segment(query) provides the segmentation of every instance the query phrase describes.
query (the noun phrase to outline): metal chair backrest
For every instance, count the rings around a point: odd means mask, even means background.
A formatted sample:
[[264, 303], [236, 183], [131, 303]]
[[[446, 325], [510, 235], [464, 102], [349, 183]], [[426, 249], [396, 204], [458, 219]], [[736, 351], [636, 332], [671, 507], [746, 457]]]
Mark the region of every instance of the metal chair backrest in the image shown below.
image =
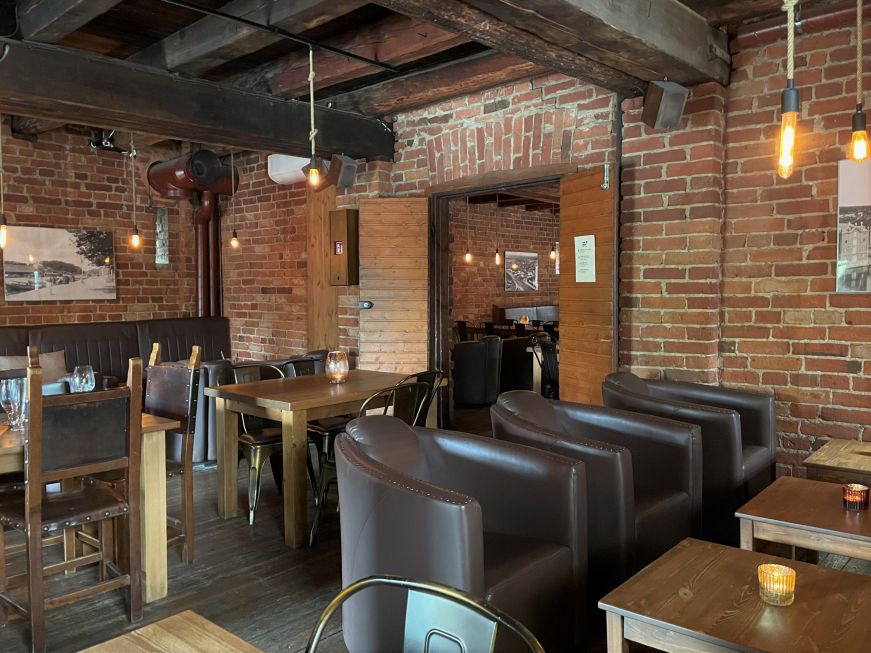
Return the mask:
[[514, 618], [460, 590], [430, 581], [421, 581], [393, 576], [372, 577], [356, 581], [343, 589], [324, 609], [311, 635], [305, 653], [315, 653], [330, 618], [345, 601], [363, 590], [374, 587], [396, 587], [406, 589], [408, 596], [406, 605], [403, 653], [432, 653], [436, 651], [462, 651], [486, 653], [494, 650], [497, 632], [502, 629], [512, 632], [532, 653], [544, 653], [544, 649], [532, 633]]
[[538, 342], [542, 352], [542, 367], [543, 383], [553, 388], [558, 388], [559, 384], [559, 366], [557, 354], [557, 343], [542, 340]]
[[403, 383], [380, 390], [369, 397], [362, 405], [359, 412], [360, 417], [365, 416], [369, 410], [382, 409], [382, 414], [391, 414], [410, 425], [416, 425], [422, 413], [423, 405], [430, 391], [429, 383], [419, 382]]
[[409, 375], [400, 381], [400, 385], [411, 382], [421, 382], [429, 385], [429, 390], [421, 408], [417, 419], [413, 425], [416, 426], [425, 426], [428, 413], [431, 405], [437, 393], [444, 375], [442, 371], [437, 369], [433, 369], [418, 373]]
[[465, 341], [469, 340], [467, 322], [462, 320], [457, 320], [455, 324], [456, 324], [457, 333], [460, 341]]
[[484, 322], [484, 329], [485, 335], [496, 335], [495, 326], [493, 322]]
[[[234, 382], [237, 384], [253, 383], [266, 380], [285, 378], [285, 375], [280, 368], [274, 365], [262, 363], [260, 364], [240, 365], [233, 367]], [[263, 428], [265, 421], [261, 418], [242, 414], [241, 421], [243, 431], [247, 433]]]
[[556, 334], [556, 328], [554, 324], [547, 322], [541, 325], [543, 330], [548, 334], [553, 341], [558, 341]]
[[315, 374], [321, 374], [325, 373], [326, 367], [326, 361], [328, 350], [324, 349], [314, 350], [307, 352], [304, 357], [315, 360]]
[[295, 377], [315, 375], [317, 372], [318, 361], [313, 358], [302, 358], [288, 361], [283, 367], [283, 371], [286, 377], [290, 378]]

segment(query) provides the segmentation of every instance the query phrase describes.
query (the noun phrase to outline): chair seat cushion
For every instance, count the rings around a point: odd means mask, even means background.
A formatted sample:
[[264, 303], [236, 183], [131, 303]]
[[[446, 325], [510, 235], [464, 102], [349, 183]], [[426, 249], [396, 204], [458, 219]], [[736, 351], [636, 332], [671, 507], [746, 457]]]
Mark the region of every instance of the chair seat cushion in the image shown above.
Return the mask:
[[[122, 515], [128, 513], [128, 505], [122, 496], [110, 487], [101, 485], [44, 497], [42, 504], [42, 533], [50, 533], [68, 527]], [[0, 497], [0, 524], [9, 528], [21, 531], [25, 529], [24, 502], [24, 493], [8, 493]]]
[[[577, 600], [575, 588], [572, 587], [573, 570], [571, 553], [568, 547], [538, 539], [485, 532], [483, 538], [484, 550], [485, 600], [516, 618], [539, 637], [545, 636], [546, 640], [566, 641], [565, 636], [570, 637], [571, 621], [560, 618], [565, 614], [565, 605]], [[541, 601], [542, 597], [547, 597], [548, 601]]]
[[347, 424], [354, 416], [338, 416], [334, 417], [330, 417], [314, 420], [308, 422], [308, 431], [322, 435], [330, 435], [337, 434], [344, 430]]
[[755, 446], [743, 446], [742, 451], [742, 466], [745, 478], [751, 477], [768, 469], [772, 463], [770, 451], [767, 447]]
[[643, 566], [654, 560], [685, 538], [692, 536], [692, 509], [689, 495], [685, 492], [674, 490], [653, 490], [636, 488], [635, 505], [636, 544], [638, 566]]

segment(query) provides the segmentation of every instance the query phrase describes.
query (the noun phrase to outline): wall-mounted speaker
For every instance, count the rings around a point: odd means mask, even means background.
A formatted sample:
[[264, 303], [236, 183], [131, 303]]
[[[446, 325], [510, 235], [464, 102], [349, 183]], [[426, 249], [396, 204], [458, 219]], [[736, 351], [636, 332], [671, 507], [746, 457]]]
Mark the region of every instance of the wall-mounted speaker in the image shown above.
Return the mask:
[[666, 130], [673, 130], [678, 126], [681, 120], [690, 89], [673, 82], [663, 81], [654, 81], [649, 83], [645, 96], [642, 114], [642, 122], [653, 129]]

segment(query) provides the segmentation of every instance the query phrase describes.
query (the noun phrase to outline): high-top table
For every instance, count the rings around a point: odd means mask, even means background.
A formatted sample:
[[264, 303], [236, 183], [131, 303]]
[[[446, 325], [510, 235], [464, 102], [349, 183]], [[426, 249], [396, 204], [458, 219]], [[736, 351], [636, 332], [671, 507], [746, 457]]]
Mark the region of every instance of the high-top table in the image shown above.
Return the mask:
[[283, 488], [285, 543], [292, 548], [302, 547], [307, 542], [306, 459], [308, 455], [307, 424], [310, 420], [356, 413], [364, 401], [379, 390], [399, 383], [406, 376], [402, 374], [360, 370], [352, 370], [347, 381], [341, 384], [331, 384], [325, 374], [268, 380], [245, 384], [224, 385], [205, 389], [205, 394], [216, 399], [218, 514], [225, 519], [236, 517], [238, 510], [238, 490], [237, 483], [239, 414], [246, 414], [276, 421], [282, 424], [282, 447], [284, 475]]
[[[181, 422], [142, 413], [142, 433], [140, 487], [142, 582], [143, 601], [150, 602], [166, 597], [168, 590], [167, 529], [166, 506], [166, 431], [181, 428]], [[24, 453], [23, 432], [10, 430], [7, 425], [0, 425], [0, 473], [19, 472], [24, 470]]]
[[871, 486], [871, 443], [840, 439], [833, 439], [803, 461], [807, 469], [808, 478], [821, 481], [840, 483], [859, 483]]

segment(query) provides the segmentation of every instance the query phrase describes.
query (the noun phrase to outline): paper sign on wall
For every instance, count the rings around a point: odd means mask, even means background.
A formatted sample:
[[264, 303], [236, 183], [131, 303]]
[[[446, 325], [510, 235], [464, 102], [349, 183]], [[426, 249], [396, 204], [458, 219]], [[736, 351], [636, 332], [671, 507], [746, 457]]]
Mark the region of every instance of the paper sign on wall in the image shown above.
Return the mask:
[[595, 235], [574, 236], [575, 261], [576, 273], [576, 282], [596, 282], [595, 246]]

